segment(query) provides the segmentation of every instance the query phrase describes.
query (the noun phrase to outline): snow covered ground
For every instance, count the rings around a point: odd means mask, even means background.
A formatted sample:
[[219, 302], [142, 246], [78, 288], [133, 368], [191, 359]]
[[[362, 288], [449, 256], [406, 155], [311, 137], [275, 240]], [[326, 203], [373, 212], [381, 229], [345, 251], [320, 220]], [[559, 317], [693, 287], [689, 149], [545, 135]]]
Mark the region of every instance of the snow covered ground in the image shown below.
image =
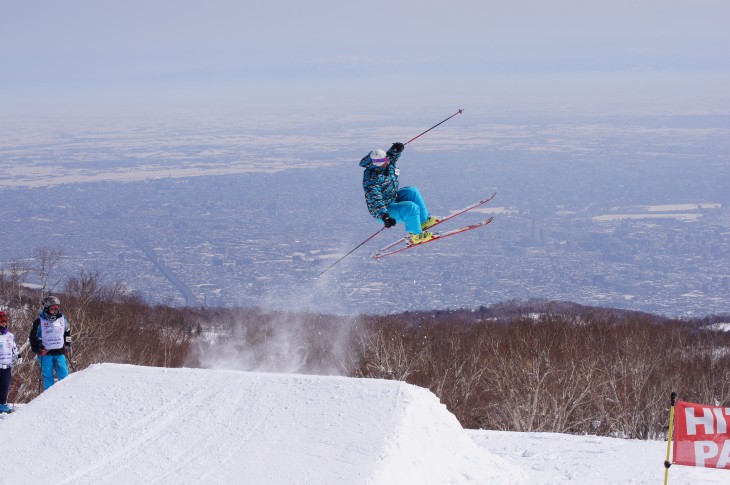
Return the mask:
[[[348, 484], [656, 484], [662, 482], [666, 443], [614, 439], [591, 436], [463, 430], [450, 412], [427, 390], [397, 381], [191, 369], [165, 369], [103, 363], [74, 374], [13, 414], [0, 417], [0, 435], [4, 442], [0, 472], [0, 483], [134, 483]], [[716, 484], [730, 479], [728, 472], [675, 466], [670, 471], [670, 484]]]

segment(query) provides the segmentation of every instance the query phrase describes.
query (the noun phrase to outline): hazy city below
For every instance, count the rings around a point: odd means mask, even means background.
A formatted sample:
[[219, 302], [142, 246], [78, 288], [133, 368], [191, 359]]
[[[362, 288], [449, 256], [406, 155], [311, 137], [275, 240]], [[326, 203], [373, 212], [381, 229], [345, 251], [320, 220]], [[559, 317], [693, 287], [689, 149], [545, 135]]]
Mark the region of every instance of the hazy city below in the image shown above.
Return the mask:
[[426, 113], [416, 118], [365, 116], [239, 118], [196, 120], [1, 121], [0, 150], [0, 219], [3, 223], [2, 265], [18, 260], [32, 269], [35, 247], [60, 248], [65, 255], [58, 275], [98, 270], [106, 282], [120, 281], [152, 302], [202, 306], [255, 306], [346, 313], [475, 307], [513, 299], [541, 298], [647, 311], [674, 317], [727, 312], [730, 290], [730, 116], [710, 113], [563, 117], [551, 115], [471, 114], [467, 112], [409, 145], [400, 161], [401, 185], [419, 186], [433, 215], [444, 215], [497, 191], [497, 197], [478, 212], [455, 219], [446, 229], [494, 215], [492, 225], [375, 262], [370, 255], [405, 233], [402, 224], [387, 230], [319, 278], [318, 273], [382, 227], [366, 212], [358, 162], [370, 150], [408, 139], [450, 113]]

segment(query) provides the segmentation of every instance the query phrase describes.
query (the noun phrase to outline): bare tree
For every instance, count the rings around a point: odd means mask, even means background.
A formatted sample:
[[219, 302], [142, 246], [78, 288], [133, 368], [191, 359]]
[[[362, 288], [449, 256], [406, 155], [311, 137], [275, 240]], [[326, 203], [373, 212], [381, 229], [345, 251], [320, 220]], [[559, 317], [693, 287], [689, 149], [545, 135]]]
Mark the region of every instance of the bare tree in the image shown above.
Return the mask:
[[35, 270], [41, 287], [41, 298], [45, 297], [49, 292], [53, 291], [63, 278], [52, 279], [53, 273], [60, 261], [64, 255], [62, 250], [56, 247], [54, 248], [42, 246], [35, 248], [36, 264]]
[[0, 273], [0, 303], [4, 302], [15, 307], [19, 307], [22, 303], [24, 295], [24, 288], [22, 284], [27, 272], [27, 267], [22, 261], [10, 261], [7, 265]]
[[376, 324], [362, 334], [360, 342], [363, 356], [359, 376], [368, 377], [399, 380], [407, 380], [412, 374], [418, 370], [418, 366], [427, 358], [428, 342], [415, 343], [405, 337], [401, 325], [380, 325]]

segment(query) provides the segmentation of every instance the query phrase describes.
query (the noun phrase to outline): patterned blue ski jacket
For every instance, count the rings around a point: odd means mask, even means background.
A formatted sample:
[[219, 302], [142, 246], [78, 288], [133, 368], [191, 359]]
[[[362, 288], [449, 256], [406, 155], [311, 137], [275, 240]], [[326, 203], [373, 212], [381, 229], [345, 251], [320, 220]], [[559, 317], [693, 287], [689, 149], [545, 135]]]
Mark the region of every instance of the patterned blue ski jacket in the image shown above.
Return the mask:
[[374, 218], [381, 219], [386, 214], [388, 206], [395, 201], [399, 186], [398, 175], [396, 164], [402, 153], [393, 153], [392, 148], [387, 151], [390, 162], [387, 167], [378, 167], [373, 164], [369, 154], [360, 161], [359, 165], [365, 168], [363, 176], [363, 187], [368, 210]]

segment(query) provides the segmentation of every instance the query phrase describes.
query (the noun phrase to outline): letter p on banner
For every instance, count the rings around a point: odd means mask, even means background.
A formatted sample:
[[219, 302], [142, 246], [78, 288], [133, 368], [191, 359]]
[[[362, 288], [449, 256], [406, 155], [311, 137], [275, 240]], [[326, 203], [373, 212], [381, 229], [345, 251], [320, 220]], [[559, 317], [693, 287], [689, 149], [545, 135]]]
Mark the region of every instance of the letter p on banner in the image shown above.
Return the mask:
[[713, 468], [730, 469], [730, 433], [728, 432], [730, 420], [730, 407], [710, 406], [679, 401], [677, 401], [675, 407], [674, 439], [673, 448], [673, 463], [681, 465]]

